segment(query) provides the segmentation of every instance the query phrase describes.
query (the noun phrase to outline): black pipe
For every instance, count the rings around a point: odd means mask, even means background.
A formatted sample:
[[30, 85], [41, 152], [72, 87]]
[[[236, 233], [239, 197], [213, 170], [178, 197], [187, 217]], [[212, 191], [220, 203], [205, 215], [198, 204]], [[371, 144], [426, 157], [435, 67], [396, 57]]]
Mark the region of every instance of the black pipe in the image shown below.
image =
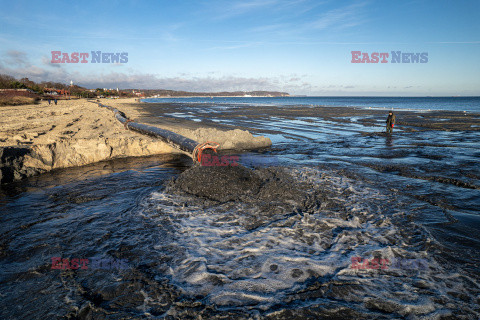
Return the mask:
[[[156, 137], [175, 148], [189, 153], [192, 158], [196, 161], [201, 161], [201, 150], [205, 148], [211, 148], [215, 150], [218, 145], [212, 147], [207, 144], [201, 144], [193, 140], [173, 132], [163, 129], [134, 122], [128, 118], [124, 113], [115, 108], [98, 103], [99, 106], [106, 108], [114, 112], [115, 116], [120, 122], [124, 124], [126, 128], [144, 134]], [[197, 152], [200, 154], [197, 160]]]
[[153, 136], [159, 138], [163, 141], [172, 146], [178, 149], [191, 153], [195, 150], [196, 146], [200, 144], [199, 143], [191, 139], [185, 137], [173, 132], [155, 127], [150, 126], [143, 124], [132, 122], [128, 122], [126, 125], [128, 129], [130, 129], [144, 134]]

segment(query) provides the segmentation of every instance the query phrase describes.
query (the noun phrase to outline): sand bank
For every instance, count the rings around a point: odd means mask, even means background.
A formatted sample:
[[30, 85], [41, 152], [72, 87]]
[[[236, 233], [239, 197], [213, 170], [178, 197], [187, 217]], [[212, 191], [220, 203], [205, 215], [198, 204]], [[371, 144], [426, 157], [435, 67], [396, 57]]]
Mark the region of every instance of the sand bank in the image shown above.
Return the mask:
[[[174, 132], [198, 142], [213, 141], [220, 144], [219, 150], [245, 150], [262, 148], [271, 146], [271, 139], [261, 136], [253, 136], [250, 132], [249, 128], [233, 127], [231, 126], [227, 127], [217, 123], [198, 122], [174, 118], [163, 113], [174, 112], [177, 107], [175, 104], [161, 104], [161, 110], [156, 109], [157, 104], [137, 102], [136, 99], [111, 100], [103, 99], [102, 103], [119, 109], [126, 113], [130, 118], [138, 122], [162, 128]], [[154, 110], [149, 107], [153, 106]]]
[[[59, 168], [79, 166], [109, 159], [180, 152], [162, 141], [127, 130], [114, 117], [112, 112], [86, 100], [60, 100], [57, 105], [44, 102], [37, 105], [28, 105], [1, 107], [0, 130], [0, 182], [5, 183], [24, 178], [36, 174]], [[220, 143], [223, 149], [252, 149], [272, 145], [268, 138], [252, 136], [249, 132], [238, 130], [225, 131], [212, 128], [197, 128], [193, 130], [185, 129], [177, 126], [169, 129], [178, 129], [176, 132], [199, 142], [210, 140]], [[132, 105], [136, 99], [124, 99], [120, 100], [103, 100], [102, 103], [114, 106], [126, 113], [129, 117], [137, 121], [137, 117], [141, 115], [141, 110]]]

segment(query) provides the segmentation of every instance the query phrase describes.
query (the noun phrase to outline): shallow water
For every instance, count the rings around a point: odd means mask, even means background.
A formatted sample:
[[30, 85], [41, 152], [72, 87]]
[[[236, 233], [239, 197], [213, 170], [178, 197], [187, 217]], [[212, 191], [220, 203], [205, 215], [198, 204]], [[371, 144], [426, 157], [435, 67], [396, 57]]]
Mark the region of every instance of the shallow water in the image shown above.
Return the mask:
[[172, 103], [198, 103], [208, 105], [214, 104], [225, 109], [248, 105], [265, 106], [338, 106], [360, 107], [370, 109], [393, 110], [440, 110], [469, 111], [478, 112], [480, 109], [480, 97], [303, 97], [289, 96], [287, 97], [194, 97], [184, 98], [180, 97], [166, 98], [150, 98], [145, 100], [149, 102]]
[[[439, 319], [457, 316], [473, 319], [480, 318], [480, 274], [478, 253], [480, 249], [480, 181], [478, 132], [432, 131], [409, 132], [397, 131], [390, 137], [380, 133], [380, 128], [363, 125], [361, 116], [352, 124], [301, 116], [294, 119], [278, 116], [231, 118], [223, 108], [222, 117], [217, 119], [221, 124], [234, 124], [256, 129], [271, 137], [275, 145], [270, 149], [240, 154], [240, 162], [249, 167], [280, 167], [311, 194], [320, 194], [319, 206], [308, 210], [286, 202], [279, 206], [270, 206], [264, 201], [225, 202], [205, 201], [193, 195], [172, 193], [167, 184], [192, 164], [185, 156], [166, 156], [111, 161], [80, 168], [57, 171], [3, 187], [0, 202], [1, 218], [0, 269], [1, 319], [66, 317], [75, 318], [177, 318], [222, 316], [227, 318], [256, 317], [264, 318], [346, 317], [361, 319]], [[126, 263], [127, 269], [111, 267], [52, 271], [52, 257], [120, 259]], [[418, 263], [380, 268], [353, 269], [352, 257], [371, 260], [375, 258]], [[201, 120], [212, 115], [200, 107], [183, 103], [173, 116]], [[292, 184], [280, 177], [278, 184]], [[217, 111], [224, 107], [208, 106]], [[252, 220], [262, 222], [252, 227]]]

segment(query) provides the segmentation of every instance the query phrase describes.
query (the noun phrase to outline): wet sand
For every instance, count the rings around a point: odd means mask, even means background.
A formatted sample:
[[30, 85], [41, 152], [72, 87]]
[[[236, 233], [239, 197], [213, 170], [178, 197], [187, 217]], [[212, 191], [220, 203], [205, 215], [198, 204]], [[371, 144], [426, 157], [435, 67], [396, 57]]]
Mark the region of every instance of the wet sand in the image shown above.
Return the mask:
[[[365, 126], [378, 127], [380, 132], [385, 131], [385, 121], [388, 114], [388, 110], [369, 109], [352, 107], [332, 107], [322, 106], [318, 107], [304, 106], [290, 106], [286, 107], [270, 106], [242, 106], [242, 108], [233, 108], [225, 110], [225, 113], [218, 113], [212, 114], [210, 119], [202, 119], [201, 123], [169, 115], [178, 111], [178, 105], [166, 103], [135, 103], [131, 105], [138, 110], [138, 117], [143, 122], [173, 127], [178, 126], [189, 128], [195, 128], [202, 126], [220, 127], [230, 129], [236, 126], [221, 124], [222, 118], [236, 118], [240, 120], [245, 117], [251, 119], [269, 117], [280, 117], [292, 120], [301, 117], [316, 117], [328, 121], [343, 123], [353, 123], [358, 122]], [[480, 113], [453, 111], [420, 111], [395, 111], [396, 119], [395, 131], [401, 130], [409, 132], [433, 130], [450, 131], [480, 131]], [[201, 110], [206, 105], [198, 104], [193, 106]], [[212, 122], [213, 118], [220, 122]]]

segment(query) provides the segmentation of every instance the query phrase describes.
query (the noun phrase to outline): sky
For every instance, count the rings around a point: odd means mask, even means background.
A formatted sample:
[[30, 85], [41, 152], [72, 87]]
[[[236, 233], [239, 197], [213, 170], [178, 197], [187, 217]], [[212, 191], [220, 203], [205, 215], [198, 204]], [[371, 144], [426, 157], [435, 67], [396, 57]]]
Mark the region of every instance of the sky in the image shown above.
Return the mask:
[[[75, 84], [89, 88], [113, 88], [166, 89], [207, 92], [264, 90], [288, 92], [293, 95], [328, 96], [480, 96], [480, 0], [446, 1], [442, 0], [408, 1], [275, 0], [147, 1], [134, 0], [124, 1], [50, 1], [0, 0], [0, 73], [37, 81], [50, 81]], [[391, 51], [405, 53], [427, 53], [427, 63], [391, 63]], [[129, 60], [124, 63], [92, 63], [91, 51], [106, 53], [126, 53]], [[352, 51], [359, 51], [371, 57], [372, 53], [389, 53], [388, 63], [352, 63]], [[89, 53], [86, 63], [52, 63], [52, 51], [59, 51], [71, 57], [72, 52]]]

